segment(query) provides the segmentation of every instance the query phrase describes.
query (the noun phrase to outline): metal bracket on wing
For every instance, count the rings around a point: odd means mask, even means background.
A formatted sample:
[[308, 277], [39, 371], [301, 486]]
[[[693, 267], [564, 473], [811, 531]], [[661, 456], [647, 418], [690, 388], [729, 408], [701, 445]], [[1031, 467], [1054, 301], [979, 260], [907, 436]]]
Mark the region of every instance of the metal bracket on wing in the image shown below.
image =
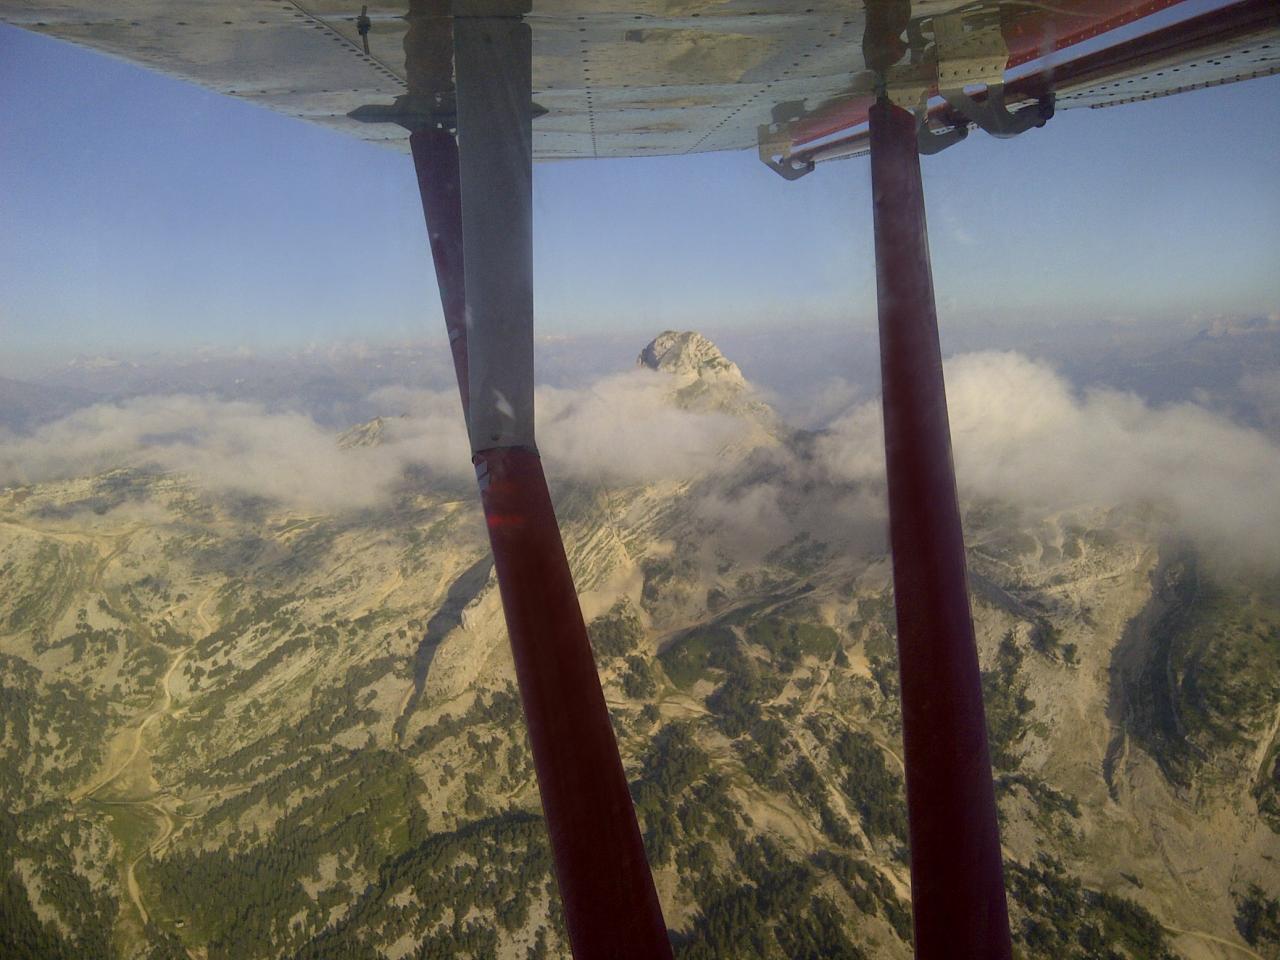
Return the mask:
[[[813, 171], [817, 164], [807, 149], [803, 155], [795, 156], [795, 135], [797, 120], [813, 121], [838, 114], [853, 102], [867, 102], [881, 96], [922, 116], [929, 93], [936, 85], [936, 64], [932, 59], [919, 20], [911, 20], [911, 0], [867, 0], [867, 25], [863, 40], [863, 57], [868, 69], [856, 75], [847, 89], [810, 108], [804, 101], [788, 101], [774, 106], [770, 123], [757, 127], [759, 159], [786, 180], [796, 180]], [[965, 134], [943, 137], [949, 143]], [[947, 144], [931, 145], [933, 153]]]
[[775, 106], [772, 111], [772, 122], [758, 127], [758, 148], [760, 160], [786, 180], [794, 181], [813, 171], [816, 164], [812, 161], [793, 161], [791, 157], [792, 147], [791, 124], [806, 115], [803, 101], [788, 101]]
[[[457, 128], [457, 115], [456, 96], [452, 90], [438, 93], [426, 94], [410, 93], [398, 97], [390, 105], [367, 104], [350, 111], [347, 116], [360, 122], [375, 123], [394, 123], [412, 132], [427, 129], [437, 129], [455, 132]], [[530, 100], [530, 118], [534, 119], [546, 114], [549, 110]]]
[[922, 155], [933, 155], [965, 139], [969, 131], [968, 123], [961, 123], [946, 127], [933, 125], [928, 117], [927, 112], [921, 111], [918, 115], [917, 144], [918, 152]]
[[429, 129], [456, 131], [457, 122], [456, 96], [452, 91], [428, 94], [410, 93], [399, 96], [390, 105], [374, 104], [363, 105], [349, 112], [347, 117], [364, 123], [394, 123], [412, 132]]
[[[477, 17], [519, 17], [528, 12], [529, 4], [523, 0], [409, 0], [409, 9], [404, 18], [408, 26], [404, 40], [406, 78], [409, 92], [396, 98], [392, 104], [367, 104], [348, 112], [348, 118], [367, 123], [394, 123], [410, 131], [437, 130], [457, 132], [457, 99], [454, 87], [454, 19]], [[366, 7], [357, 21], [357, 27], [365, 41], [367, 50], [369, 20]], [[530, 117], [534, 119], [547, 113], [547, 109], [530, 100]]]
[[988, 85], [985, 99], [979, 102], [961, 89], [944, 89], [940, 92], [948, 104], [968, 120], [992, 136], [1004, 139], [1011, 138], [1030, 129], [1041, 127], [1054, 115], [1055, 99], [1052, 91], [1035, 102], [1024, 105], [1015, 110], [1010, 110], [1006, 103], [1003, 84]]
[[[939, 92], [948, 105], [970, 123], [998, 138], [1010, 138], [1035, 127], [1043, 126], [1054, 113], [1054, 100], [1052, 94], [1014, 110], [1009, 110], [1004, 91], [1004, 72], [1008, 59], [1008, 50], [999, 21], [995, 19], [969, 28], [961, 12], [932, 18], [932, 26]], [[964, 133], [939, 145], [925, 138], [926, 123], [921, 129], [921, 152], [936, 152], [965, 137]], [[966, 86], [985, 86], [985, 97], [978, 99], [966, 92]], [[951, 136], [933, 131], [928, 136]], [[964, 129], [964, 125], [956, 125], [953, 130]]]

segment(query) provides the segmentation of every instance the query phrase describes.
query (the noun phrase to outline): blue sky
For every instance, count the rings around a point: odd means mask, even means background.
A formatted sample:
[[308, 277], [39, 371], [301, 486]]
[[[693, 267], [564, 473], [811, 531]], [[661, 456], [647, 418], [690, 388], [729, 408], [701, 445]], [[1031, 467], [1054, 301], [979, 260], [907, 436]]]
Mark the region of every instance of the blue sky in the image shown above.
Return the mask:
[[[0, 373], [13, 374], [72, 354], [184, 349], [200, 345], [265, 349], [337, 341], [419, 339], [437, 334], [440, 315], [412, 169], [408, 156], [368, 145], [53, 40], [0, 27]], [[1045, 128], [1010, 142], [980, 136], [924, 162], [937, 295], [943, 323], [1127, 320], [1196, 321], [1214, 316], [1271, 314], [1280, 308], [1280, 185], [1274, 170], [1280, 148], [1280, 77], [1123, 107], [1063, 112]], [[571, 333], [703, 325], [720, 329], [844, 322], [866, 327], [875, 314], [867, 161], [834, 162], [796, 183], [783, 182], [749, 152], [672, 158], [542, 164], [535, 171], [537, 320], [543, 333]]]

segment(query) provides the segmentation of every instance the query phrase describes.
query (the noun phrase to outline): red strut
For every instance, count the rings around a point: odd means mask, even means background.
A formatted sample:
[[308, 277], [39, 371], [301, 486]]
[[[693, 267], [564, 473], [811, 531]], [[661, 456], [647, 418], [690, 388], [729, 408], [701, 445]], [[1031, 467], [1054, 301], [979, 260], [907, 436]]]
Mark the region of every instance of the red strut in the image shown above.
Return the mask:
[[[575, 960], [670, 960], [672, 955], [662, 911], [644, 853], [643, 843], [540, 459], [534, 451], [519, 446], [478, 451], [474, 459], [571, 947]], [[470, 407], [459, 151], [453, 134], [444, 130], [425, 129], [414, 132], [410, 139], [464, 411]]]
[[566, 556], [540, 461], [531, 450], [508, 448], [478, 452], [475, 462], [539, 784], [573, 954], [576, 960], [662, 960], [672, 953]]
[[956, 491], [931, 272], [914, 115], [882, 99], [870, 109], [871, 164], [888, 493], [901, 683], [916, 958], [920, 960], [1008, 960], [1011, 950], [996, 810], [975, 641], [968, 596], [965, 553]]

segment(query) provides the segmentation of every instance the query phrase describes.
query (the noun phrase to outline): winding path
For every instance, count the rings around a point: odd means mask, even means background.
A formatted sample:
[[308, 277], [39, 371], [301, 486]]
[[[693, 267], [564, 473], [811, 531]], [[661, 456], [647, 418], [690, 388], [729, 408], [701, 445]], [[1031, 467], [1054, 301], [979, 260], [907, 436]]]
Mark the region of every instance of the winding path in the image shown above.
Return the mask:
[[1263, 956], [1246, 945], [1219, 937], [1213, 934], [1203, 931], [1183, 929], [1161, 922], [1166, 932], [1179, 936], [1190, 936], [1209, 941], [1227, 947], [1244, 954], [1257, 960], [1266, 960]]
[[[88, 799], [104, 806], [128, 807], [145, 811], [159, 823], [159, 834], [139, 853], [128, 861], [125, 868], [125, 888], [145, 928], [150, 922], [151, 916], [143, 900], [141, 889], [136, 877], [136, 866], [144, 857], [157, 855], [170, 840], [176, 829], [176, 820], [181, 816], [165, 804], [176, 806], [182, 800], [164, 791], [143, 799], [102, 800], [95, 796], [121, 777], [137, 759], [144, 749], [144, 739], [147, 728], [160, 717], [173, 716], [173, 695], [170, 684], [178, 668], [198, 644], [198, 639], [175, 654], [158, 683], [159, 696], [154, 706], [140, 721], [134, 730], [132, 747], [122, 761], [106, 771], [98, 780], [69, 794], [69, 799], [73, 804]], [[194, 612], [203, 631], [202, 639], [213, 633], [213, 625], [206, 613], [207, 606], [218, 594], [215, 588], [200, 602]], [[118, 548], [107, 560], [119, 553]], [[188, 955], [194, 958], [195, 954], [187, 950]]]
[[146, 728], [159, 717], [172, 715], [171, 707], [173, 699], [169, 687], [169, 683], [175, 671], [184, 659], [194, 648], [196, 644], [192, 644], [177, 653], [159, 683], [161, 697], [159, 705], [145, 716], [134, 731], [133, 746], [127, 755], [115, 768], [108, 771], [96, 782], [71, 793], [68, 798], [74, 803], [92, 797], [122, 775], [142, 751]]

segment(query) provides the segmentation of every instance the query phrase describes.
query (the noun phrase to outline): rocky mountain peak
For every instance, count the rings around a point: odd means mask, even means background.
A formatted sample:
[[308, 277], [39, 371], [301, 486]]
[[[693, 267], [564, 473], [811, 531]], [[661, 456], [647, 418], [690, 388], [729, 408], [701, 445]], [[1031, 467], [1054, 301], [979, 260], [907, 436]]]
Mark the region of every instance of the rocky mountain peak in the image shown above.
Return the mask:
[[383, 442], [386, 429], [386, 421], [383, 417], [379, 416], [369, 421], [352, 427], [339, 436], [338, 444], [341, 449], [348, 449], [360, 447], [374, 447], [379, 445]]
[[668, 330], [662, 333], [648, 344], [641, 352], [637, 360], [638, 366], [682, 377], [688, 377], [740, 384], [746, 384], [739, 367], [724, 356], [711, 340], [694, 331], [677, 332]]
[[637, 360], [638, 367], [665, 373], [672, 378], [671, 401], [679, 408], [695, 412], [728, 414], [753, 424], [760, 430], [755, 439], [778, 438], [781, 424], [772, 409], [757, 396], [737, 365], [725, 357], [712, 341], [696, 331], [668, 331], [660, 334], [642, 350]]

